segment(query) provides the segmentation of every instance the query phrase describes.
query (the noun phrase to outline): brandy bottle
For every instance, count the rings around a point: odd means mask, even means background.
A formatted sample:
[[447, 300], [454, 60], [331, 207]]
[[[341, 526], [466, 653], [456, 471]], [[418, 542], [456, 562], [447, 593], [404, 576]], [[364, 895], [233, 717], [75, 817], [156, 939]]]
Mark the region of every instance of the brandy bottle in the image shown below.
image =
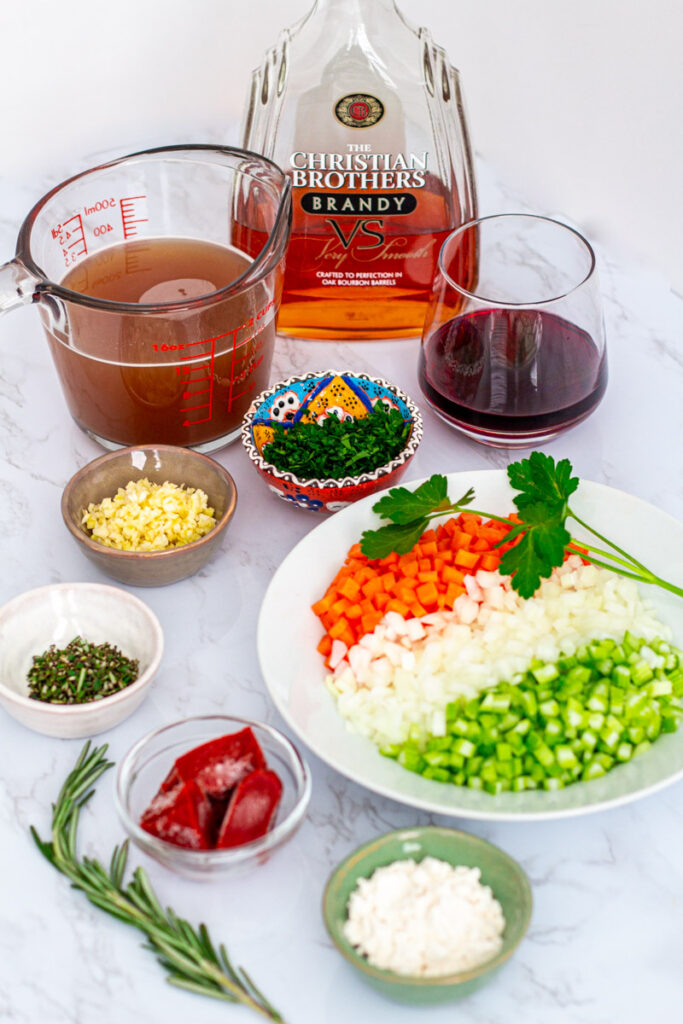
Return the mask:
[[393, 0], [317, 0], [309, 14], [291, 29], [285, 29], [253, 75], [243, 130], [243, 146], [273, 159], [292, 178], [293, 216], [278, 331], [303, 338], [362, 339], [417, 336], [421, 331], [439, 250], [449, 232], [477, 215], [473, 166], [459, 75], [425, 28], [414, 29], [404, 19]]

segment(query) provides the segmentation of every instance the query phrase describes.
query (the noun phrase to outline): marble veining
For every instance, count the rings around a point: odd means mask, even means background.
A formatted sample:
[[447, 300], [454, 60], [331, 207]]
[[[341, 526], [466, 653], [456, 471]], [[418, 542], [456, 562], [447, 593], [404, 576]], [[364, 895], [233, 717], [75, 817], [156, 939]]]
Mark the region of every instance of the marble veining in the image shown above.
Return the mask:
[[[308, 816], [297, 837], [251, 877], [210, 886], [180, 880], [148, 860], [144, 863], [163, 901], [194, 921], [203, 920], [253, 974], [290, 1024], [442, 1024], [459, 1019], [474, 1024], [637, 1024], [673, 1024], [680, 1020], [683, 964], [683, 781], [635, 804], [573, 820], [530, 823], [474, 823], [421, 813], [368, 792], [309, 755], [315, 786]], [[357, 844], [389, 829], [428, 821], [464, 827], [500, 845], [523, 864], [532, 881], [535, 905], [531, 928], [518, 953], [493, 983], [460, 1005], [424, 1011], [385, 1002], [350, 971], [327, 939], [318, 907], [330, 869]], [[15, 1024], [155, 1024], [241, 1022], [257, 1019], [243, 1010], [171, 989], [138, 935], [94, 909], [40, 858], [27, 834], [30, 823], [46, 835], [50, 805], [81, 744], [31, 734], [2, 713], [0, 732], [0, 1022]], [[150, 695], [133, 717], [104, 737], [116, 762], [144, 732], [187, 715], [222, 710], [283, 725], [265, 690], [256, 659], [256, 623], [259, 604], [277, 564], [318, 520], [270, 496], [237, 443], [217, 455], [235, 478], [239, 492], [237, 513], [218, 556], [196, 577], [165, 589], [136, 591], [158, 614], [166, 635], [166, 655]], [[594, 417], [545, 448], [556, 457], [569, 456], [581, 476], [635, 493], [683, 519], [683, 347], [683, 303], [657, 275], [597, 245], [611, 373], [607, 395]], [[101, 450], [71, 423], [35, 310], [16, 310], [0, 321], [0, 553], [0, 604], [24, 590], [59, 580], [103, 580], [70, 541], [59, 512], [60, 491], [69, 476]], [[514, 455], [483, 447], [452, 432], [421, 403], [416, 374], [418, 341], [357, 344], [304, 342], [279, 338], [271, 377], [275, 380], [312, 369], [345, 368], [384, 376], [411, 394], [424, 407], [425, 435], [410, 472], [414, 478], [440, 471], [505, 467]], [[95, 154], [26, 182], [6, 181], [0, 193], [0, 247], [9, 259], [21, 220], [38, 196], [59, 179], [110, 155]], [[123, 836], [112, 805], [113, 773], [108, 774], [82, 817], [82, 850], [104, 858]], [[533, 209], [530, 201], [501, 186], [490, 166], [479, 167], [482, 213]], [[144, 859], [133, 850], [133, 865]]]

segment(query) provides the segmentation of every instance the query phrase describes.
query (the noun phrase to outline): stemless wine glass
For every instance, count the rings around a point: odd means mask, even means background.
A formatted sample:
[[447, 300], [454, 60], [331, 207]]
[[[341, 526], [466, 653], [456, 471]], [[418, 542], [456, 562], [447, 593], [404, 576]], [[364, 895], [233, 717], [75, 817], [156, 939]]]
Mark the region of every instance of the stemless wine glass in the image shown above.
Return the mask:
[[424, 327], [419, 366], [419, 383], [430, 406], [448, 423], [483, 444], [519, 449], [542, 443], [582, 421], [598, 406], [607, 386], [607, 370], [604, 329], [595, 257], [592, 247], [577, 231], [553, 219], [528, 214], [503, 214], [473, 220], [451, 233], [442, 246]]

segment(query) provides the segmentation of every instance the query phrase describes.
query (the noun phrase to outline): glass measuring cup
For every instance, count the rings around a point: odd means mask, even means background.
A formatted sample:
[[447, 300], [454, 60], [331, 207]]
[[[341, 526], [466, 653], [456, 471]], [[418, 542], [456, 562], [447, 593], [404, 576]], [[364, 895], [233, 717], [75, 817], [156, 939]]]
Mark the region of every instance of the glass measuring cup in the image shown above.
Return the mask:
[[58, 185], [34, 206], [20, 229], [15, 259], [0, 267], [0, 312], [31, 301], [37, 304], [69, 410], [80, 427], [106, 448], [154, 442], [176, 444], [211, 452], [236, 438], [252, 397], [268, 385], [291, 214], [290, 181], [269, 159], [239, 149], [193, 145], [146, 150], [91, 169]]

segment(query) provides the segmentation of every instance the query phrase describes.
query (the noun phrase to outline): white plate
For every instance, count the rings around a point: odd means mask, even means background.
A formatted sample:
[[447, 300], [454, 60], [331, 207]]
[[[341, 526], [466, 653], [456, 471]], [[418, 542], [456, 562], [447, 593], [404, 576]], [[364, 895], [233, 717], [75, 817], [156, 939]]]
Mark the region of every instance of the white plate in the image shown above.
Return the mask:
[[[258, 656], [268, 690], [283, 717], [304, 743], [325, 762], [352, 780], [380, 794], [429, 811], [466, 818], [490, 820], [542, 819], [582, 814], [634, 800], [669, 784], [683, 775], [683, 724], [677, 733], [663, 735], [647, 753], [593, 781], [576, 784], [555, 792], [537, 791], [491, 794], [425, 779], [400, 767], [397, 763], [380, 755], [373, 743], [348, 729], [324, 683], [325, 669], [316, 647], [323, 631], [310, 606], [321, 598], [353, 543], [358, 541], [363, 530], [382, 524], [370, 509], [382, 495], [378, 493], [352, 505], [319, 525], [292, 550], [275, 573], [261, 607], [258, 631]], [[683, 524], [636, 497], [600, 484], [583, 481], [570, 502], [582, 518], [665, 579], [683, 582]], [[512, 494], [504, 471], [476, 471], [448, 475], [449, 495], [453, 501], [472, 485], [476, 491], [474, 507], [505, 515], [513, 509]], [[658, 588], [644, 586], [662, 621], [672, 626], [675, 642], [683, 645], [683, 600]], [[408, 485], [412, 490], [420, 481]]]

